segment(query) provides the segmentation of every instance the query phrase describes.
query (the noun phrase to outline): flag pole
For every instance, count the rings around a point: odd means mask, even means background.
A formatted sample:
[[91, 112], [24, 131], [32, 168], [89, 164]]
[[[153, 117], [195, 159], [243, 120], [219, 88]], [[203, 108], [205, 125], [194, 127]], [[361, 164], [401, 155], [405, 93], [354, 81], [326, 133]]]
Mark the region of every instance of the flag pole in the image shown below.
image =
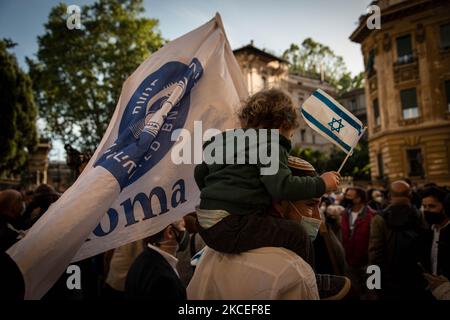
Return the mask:
[[364, 127], [363, 131], [361, 133], [358, 138], [358, 139], [354, 145], [353, 145], [351, 149], [347, 154], [347, 155], [341, 164], [337, 172], [340, 173], [340, 172], [350, 156], [353, 154], [353, 151], [356, 146], [361, 138], [364, 134], [367, 128], [368, 127]]

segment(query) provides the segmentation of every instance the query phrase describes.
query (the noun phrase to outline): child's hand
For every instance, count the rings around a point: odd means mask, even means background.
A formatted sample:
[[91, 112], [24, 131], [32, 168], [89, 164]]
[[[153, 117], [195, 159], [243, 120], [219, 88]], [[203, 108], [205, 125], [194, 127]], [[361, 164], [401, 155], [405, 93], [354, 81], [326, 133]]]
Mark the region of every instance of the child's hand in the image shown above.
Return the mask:
[[325, 183], [326, 187], [326, 193], [337, 190], [338, 187], [340, 183], [340, 174], [336, 172], [332, 171], [330, 172], [325, 172], [325, 173], [321, 175], [321, 177]]
[[442, 276], [438, 276], [432, 275], [428, 273], [423, 273], [423, 275], [428, 282], [430, 289], [433, 290], [442, 284], [449, 281], [446, 277]]

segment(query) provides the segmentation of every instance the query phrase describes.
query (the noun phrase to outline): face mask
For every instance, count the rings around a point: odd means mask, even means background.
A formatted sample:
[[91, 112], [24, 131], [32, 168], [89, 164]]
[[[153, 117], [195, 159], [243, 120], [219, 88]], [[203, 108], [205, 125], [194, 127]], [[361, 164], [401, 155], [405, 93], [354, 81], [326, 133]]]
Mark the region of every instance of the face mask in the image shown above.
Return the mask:
[[340, 205], [346, 208], [351, 207], [353, 207], [354, 204], [352, 199], [349, 199], [345, 198], [341, 201]]
[[309, 217], [302, 216], [301, 224], [305, 229], [311, 241], [315, 240], [321, 224], [321, 220]]
[[383, 201], [383, 197], [382, 196], [378, 196], [374, 198], [374, 201], [381, 204]]
[[178, 250], [176, 251], [183, 251], [188, 247], [189, 241], [189, 234], [187, 231], [187, 230], [180, 231], [174, 227], [176, 234], [176, 240], [178, 244]]
[[288, 203], [298, 214], [301, 218], [300, 222], [306, 231], [311, 241], [314, 241], [318, 233], [321, 222], [321, 220], [305, 216], [301, 214], [297, 208], [292, 202], [288, 201]]
[[171, 252], [177, 252], [179, 247], [178, 243], [176, 241], [172, 240], [162, 240], [164, 241], [160, 241], [156, 244], [154, 244], [158, 247], [164, 247]]
[[426, 221], [429, 225], [439, 225], [444, 221], [445, 217], [444, 213], [436, 213], [428, 211], [424, 211], [424, 217]]

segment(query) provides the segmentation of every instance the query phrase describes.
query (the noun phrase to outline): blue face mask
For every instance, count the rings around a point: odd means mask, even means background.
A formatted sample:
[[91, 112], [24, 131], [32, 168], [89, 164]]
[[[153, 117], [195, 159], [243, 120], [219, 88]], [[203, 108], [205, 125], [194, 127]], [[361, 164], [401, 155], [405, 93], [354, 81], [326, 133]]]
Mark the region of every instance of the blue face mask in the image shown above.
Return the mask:
[[307, 233], [311, 241], [314, 241], [316, 238], [321, 224], [321, 220], [315, 218], [309, 217], [302, 215], [301, 214], [293, 203], [289, 201], [290, 206], [301, 216], [301, 220], [300, 222], [303, 227]]
[[309, 217], [302, 216], [301, 224], [305, 229], [311, 241], [314, 241], [316, 238], [321, 224], [321, 220]]

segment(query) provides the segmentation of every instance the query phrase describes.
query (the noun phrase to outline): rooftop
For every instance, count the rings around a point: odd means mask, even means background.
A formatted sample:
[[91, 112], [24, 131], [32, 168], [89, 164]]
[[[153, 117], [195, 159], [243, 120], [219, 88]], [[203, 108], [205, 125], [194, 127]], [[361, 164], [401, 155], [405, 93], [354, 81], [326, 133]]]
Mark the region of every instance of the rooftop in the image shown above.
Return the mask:
[[266, 58], [270, 60], [275, 60], [280, 62], [283, 63], [289, 64], [290, 63], [286, 60], [282, 58], [268, 52], [264, 50], [258, 48], [254, 46], [253, 41], [251, 41], [251, 43], [240, 48], [233, 50], [233, 53], [236, 54], [243, 52], [249, 52]]
[[[413, 15], [429, 9], [435, 8], [439, 5], [445, 5], [449, 0], [407, 0], [409, 1], [401, 0], [380, 0], [378, 1], [373, 1], [372, 4], [379, 5], [381, 10], [381, 25], [398, 19], [407, 16]], [[375, 29], [373, 30], [367, 28], [367, 20], [373, 13], [360, 15], [358, 27], [353, 32], [349, 38], [354, 42], [361, 43], [373, 32], [379, 31]]]

